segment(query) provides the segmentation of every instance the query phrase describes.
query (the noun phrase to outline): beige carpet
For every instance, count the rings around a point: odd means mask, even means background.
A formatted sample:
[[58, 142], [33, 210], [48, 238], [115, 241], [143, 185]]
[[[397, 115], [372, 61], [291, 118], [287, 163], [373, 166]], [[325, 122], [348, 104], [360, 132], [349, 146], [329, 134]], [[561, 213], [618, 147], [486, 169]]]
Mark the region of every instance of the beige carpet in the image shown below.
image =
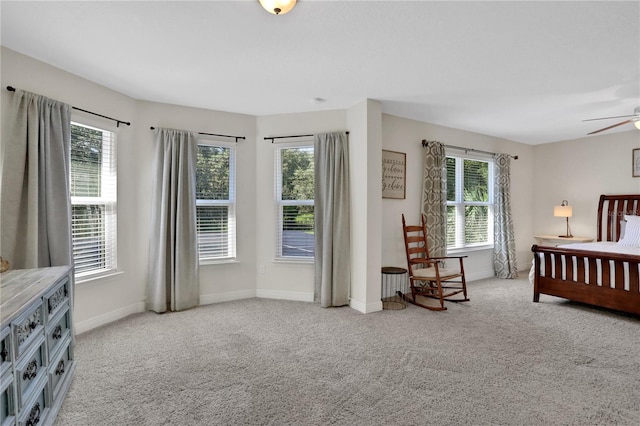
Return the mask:
[[404, 309], [364, 315], [348, 308], [323, 309], [311, 303], [253, 299], [218, 304], [170, 314], [143, 313], [79, 336], [75, 353], [78, 370], [55, 425], [429, 425], [464, 424], [485, 425], [640, 425], [640, 318], [542, 296], [540, 304], [531, 303], [532, 292], [526, 277], [517, 280], [486, 280], [469, 283], [470, 303], [450, 304], [447, 312], [432, 312], [411, 305]]

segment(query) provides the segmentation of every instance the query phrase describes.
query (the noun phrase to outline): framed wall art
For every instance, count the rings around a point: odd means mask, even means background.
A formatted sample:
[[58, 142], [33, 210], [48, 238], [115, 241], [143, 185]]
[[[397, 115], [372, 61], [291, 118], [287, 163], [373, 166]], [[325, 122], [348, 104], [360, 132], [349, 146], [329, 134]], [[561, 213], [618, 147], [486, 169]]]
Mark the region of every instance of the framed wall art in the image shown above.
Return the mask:
[[401, 199], [405, 199], [406, 195], [406, 190], [405, 186], [406, 180], [406, 153], [384, 150], [382, 152], [382, 198]]
[[632, 150], [632, 176], [635, 177], [640, 177], [640, 148], [637, 148]]

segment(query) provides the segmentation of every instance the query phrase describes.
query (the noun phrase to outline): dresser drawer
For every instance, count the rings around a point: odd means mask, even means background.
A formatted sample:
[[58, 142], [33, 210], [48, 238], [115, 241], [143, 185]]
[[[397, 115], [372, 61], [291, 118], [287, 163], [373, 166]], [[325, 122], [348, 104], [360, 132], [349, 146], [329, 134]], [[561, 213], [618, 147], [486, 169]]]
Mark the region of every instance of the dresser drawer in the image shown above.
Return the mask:
[[44, 306], [47, 323], [51, 318], [55, 316], [58, 311], [64, 308], [65, 305], [69, 305], [69, 278], [66, 276], [56, 283], [52, 289], [45, 293], [44, 298]]
[[73, 369], [74, 365], [73, 355], [71, 343], [72, 340], [70, 334], [63, 341], [64, 348], [51, 363], [49, 369], [49, 381], [52, 391], [53, 401], [57, 400], [59, 394], [68, 376]]
[[30, 395], [36, 383], [40, 381], [42, 377], [46, 378], [47, 374], [46, 369], [46, 357], [45, 340], [42, 334], [39, 340], [35, 342], [31, 349], [16, 363], [15, 369], [17, 385], [18, 408], [21, 409], [25, 406], [24, 401], [28, 400]]
[[58, 352], [63, 341], [65, 341], [67, 336], [71, 336], [71, 314], [69, 304], [67, 303], [62, 307], [64, 308], [58, 310], [57, 314], [51, 319], [46, 329], [47, 349], [48, 347], [49, 361]]
[[4, 375], [0, 378], [0, 426], [15, 425], [16, 404], [15, 397], [15, 388], [13, 379], [13, 375], [10, 371], [8, 374]]
[[13, 352], [12, 337], [11, 328], [8, 326], [1, 329], [0, 332], [0, 376], [3, 376], [7, 371], [11, 370], [13, 359]]
[[15, 355], [17, 360], [28, 348], [34, 339], [43, 334], [44, 326], [42, 304], [41, 300], [29, 308], [12, 323], [13, 339], [16, 346], [16, 351]]
[[46, 380], [39, 380], [36, 390], [20, 412], [17, 424], [20, 426], [34, 426], [47, 424], [47, 417], [49, 413], [50, 402], [48, 394], [49, 390], [47, 381]]

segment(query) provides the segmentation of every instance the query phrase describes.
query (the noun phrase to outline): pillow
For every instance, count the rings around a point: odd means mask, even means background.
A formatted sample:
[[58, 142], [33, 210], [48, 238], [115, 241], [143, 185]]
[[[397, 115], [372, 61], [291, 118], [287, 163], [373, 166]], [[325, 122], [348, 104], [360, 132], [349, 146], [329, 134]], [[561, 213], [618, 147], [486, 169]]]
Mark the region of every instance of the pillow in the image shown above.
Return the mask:
[[640, 247], [640, 220], [628, 220], [625, 226], [624, 235], [617, 243], [623, 246], [631, 246]]
[[627, 221], [623, 220], [621, 220], [619, 224], [619, 240], [623, 239], [625, 232], [626, 225]]
[[640, 216], [634, 215], [624, 215], [624, 220], [628, 222], [629, 221], [640, 221]]

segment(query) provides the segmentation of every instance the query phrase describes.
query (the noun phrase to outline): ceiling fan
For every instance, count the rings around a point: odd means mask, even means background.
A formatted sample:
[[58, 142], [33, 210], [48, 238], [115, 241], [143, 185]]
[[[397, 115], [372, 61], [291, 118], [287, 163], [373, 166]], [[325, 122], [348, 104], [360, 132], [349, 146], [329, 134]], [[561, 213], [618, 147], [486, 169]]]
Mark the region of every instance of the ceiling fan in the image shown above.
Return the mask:
[[630, 118], [620, 122], [607, 127], [602, 128], [598, 130], [590, 132], [586, 135], [591, 135], [617, 127], [629, 123], [633, 123], [636, 128], [640, 129], [640, 106], [634, 107], [634, 115], [629, 115], [617, 116], [597, 118], [583, 120], [583, 122], [590, 121], [610, 119], [619, 118]]

